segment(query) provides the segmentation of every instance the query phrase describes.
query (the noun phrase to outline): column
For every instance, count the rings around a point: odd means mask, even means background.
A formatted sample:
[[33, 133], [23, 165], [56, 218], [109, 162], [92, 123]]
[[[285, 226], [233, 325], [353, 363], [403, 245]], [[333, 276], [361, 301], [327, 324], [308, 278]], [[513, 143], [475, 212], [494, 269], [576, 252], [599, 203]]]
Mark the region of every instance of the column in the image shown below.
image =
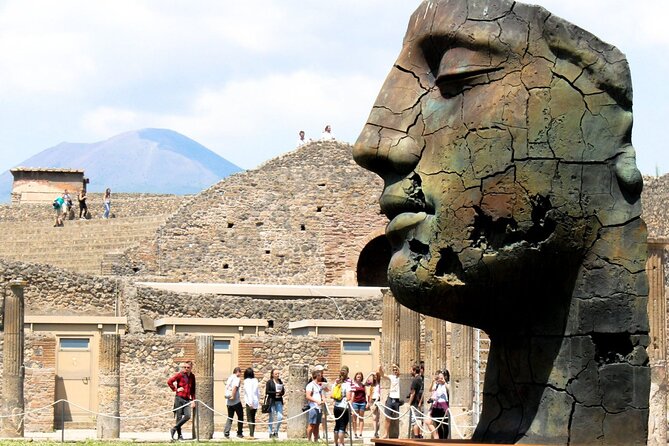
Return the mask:
[[214, 428], [214, 412], [203, 404], [205, 404], [213, 409], [214, 405], [214, 361], [213, 336], [209, 335], [198, 335], [196, 338], [196, 353], [194, 369], [196, 370], [196, 398], [202, 402], [197, 405], [197, 411], [198, 417], [197, 426], [199, 429], [199, 438], [209, 440], [213, 438]]
[[[410, 387], [412, 379], [410, 372], [411, 368], [414, 364], [418, 365], [420, 361], [420, 314], [404, 306], [400, 306], [400, 321], [399, 325], [400, 337], [400, 345], [399, 364], [401, 373], [400, 382], [401, 399], [402, 403], [400, 411], [403, 414], [410, 410], [408, 402], [405, 398], [410, 392]], [[408, 414], [399, 420], [399, 438], [408, 438], [410, 429], [410, 420]]]
[[452, 357], [450, 374], [451, 378], [450, 409], [452, 429], [452, 438], [470, 438], [473, 431], [471, 427], [473, 423], [472, 411], [474, 386], [473, 367], [474, 347], [472, 327], [452, 323], [451, 349]]
[[120, 393], [120, 335], [111, 333], [113, 334], [101, 334], [99, 346], [99, 372], [98, 395], [98, 411], [102, 414], [111, 415], [107, 416], [101, 415], [97, 417], [97, 439], [116, 439], [120, 438], [120, 422], [119, 415]]
[[[384, 368], [385, 374], [392, 373], [391, 364], [400, 364], [400, 306], [389, 289], [384, 289], [382, 293], [382, 320], [381, 343], [381, 362]], [[383, 378], [381, 384], [382, 393], [381, 396], [381, 403], [385, 404], [388, 395], [389, 379]], [[399, 423], [393, 421], [390, 425], [390, 430], [387, 434], [389, 438], [398, 438], [399, 434]], [[381, 424], [381, 429], [385, 430], [384, 426], [385, 420], [382, 407]]]
[[400, 362], [400, 334], [399, 330], [400, 316], [400, 306], [389, 289], [385, 289], [382, 294], [382, 321], [381, 344], [381, 349], [382, 363], [387, 373], [391, 364]]
[[444, 370], [447, 366], [447, 321], [440, 319], [426, 316], [424, 320], [425, 322], [425, 351], [424, 364], [425, 368], [424, 381], [423, 413], [427, 413], [429, 409], [429, 405], [427, 401], [430, 397], [430, 390], [437, 370]]
[[286, 417], [288, 420], [286, 427], [287, 437], [290, 439], [302, 439], [306, 438], [307, 414], [297, 417], [295, 416], [302, 413], [302, 407], [306, 402], [305, 391], [306, 385], [310, 379], [308, 365], [289, 365], [289, 377], [286, 383], [286, 392], [284, 398], [284, 406]]
[[[9, 283], [11, 291], [4, 299], [4, 312], [3, 317], [4, 331], [3, 367], [2, 390], [2, 404], [0, 408], [0, 414], [4, 416], [24, 413], [25, 408], [24, 401], [24, 347], [25, 343], [24, 326], [24, 299], [23, 290], [28, 282], [21, 280], [13, 280]], [[1, 423], [0, 436], [4, 437], [17, 438], [23, 437], [24, 433], [23, 416], [0, 418]]]

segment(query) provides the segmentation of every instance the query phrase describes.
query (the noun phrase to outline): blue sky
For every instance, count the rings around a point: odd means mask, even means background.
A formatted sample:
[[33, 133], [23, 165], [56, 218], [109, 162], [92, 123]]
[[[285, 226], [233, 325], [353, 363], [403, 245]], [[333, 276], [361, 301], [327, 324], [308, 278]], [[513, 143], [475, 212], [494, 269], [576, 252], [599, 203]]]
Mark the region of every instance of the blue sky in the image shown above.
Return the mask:
[[[96, 142], [128, 130], [150, 127], [169, 128], [189, 136], [242, 168], [253, 168], [268, 159], [293, 149], [300, 129], [304, 129], [309, 137], [318, 137], [325, 124], [332, 124], [334, 136], [352, 143], [356, 139], [388, 71], [398, 54], [409, 16], [419, 2], [410, 0], [334, 0], [330, 2], [285, 0], [244, 2], [209, 0], [108, 0], [0, 0], [0, 172], [59, 142]], [[536, 0], [542, 6], [617, 46], [628, 56], [634, 83], [634, 144], [640, 169], [646, 174], [669, 172], [669, 154], [665, 149], [664, 117], [669, 116], [669, 88], [663, 74], [669, 72], [669, 35], [662, 21], [669, 16], [669, 3], [665, 0]]]

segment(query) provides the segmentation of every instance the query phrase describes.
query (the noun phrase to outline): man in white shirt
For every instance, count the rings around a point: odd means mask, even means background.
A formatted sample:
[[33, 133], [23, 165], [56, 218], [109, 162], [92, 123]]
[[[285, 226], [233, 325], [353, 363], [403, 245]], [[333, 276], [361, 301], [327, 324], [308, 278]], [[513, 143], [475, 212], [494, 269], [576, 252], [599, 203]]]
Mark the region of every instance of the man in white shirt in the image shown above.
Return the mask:
[[240, 384], [241, 368], [236, 366], [232, 373], [227, 380], [225, 392], [227, 411], [227, 419], [224, 430], [224, 436], [229, 439], [233, 416], [237, 416], [237, 438], [243, 438], [243, 409], [240, 398]]
[[319, 429], [322, 419], [322, 413], [321, 409], [322, 401], [322, 389], [318, 381], [321, 372], [314, 370], [312, 373], [312, 380], [306, 385], [306, 398], [309, 404], [307, 435], [307, 439], [309, 442], [313, 434], [313, 442], [319, 442]]
[[[390, 381], [388, 396], [385, 405], [385, 434], [384, 438], [389, 438], [390, 427], [391, 423], [391, 417], [396, 420], [400, 414], [399, 409], [401, 404], [400, 399], [400, 372], [398, 364], [392, 364], [392, 373], [387, 376]], [[379, 374], [382, 379], [385, 375], [382, 365], [379, 368]]]

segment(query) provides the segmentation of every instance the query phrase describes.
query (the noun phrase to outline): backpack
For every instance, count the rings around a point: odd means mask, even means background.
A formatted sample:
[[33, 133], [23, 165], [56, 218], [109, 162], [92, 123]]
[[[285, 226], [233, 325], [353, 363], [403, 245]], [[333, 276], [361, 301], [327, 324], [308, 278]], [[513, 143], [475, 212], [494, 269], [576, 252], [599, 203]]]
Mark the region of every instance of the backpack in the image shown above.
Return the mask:
[[334, 400], [338, 401], [342, 400], [342, 394], [341, 383], [337, 383], [334, 387], [331, 395]]

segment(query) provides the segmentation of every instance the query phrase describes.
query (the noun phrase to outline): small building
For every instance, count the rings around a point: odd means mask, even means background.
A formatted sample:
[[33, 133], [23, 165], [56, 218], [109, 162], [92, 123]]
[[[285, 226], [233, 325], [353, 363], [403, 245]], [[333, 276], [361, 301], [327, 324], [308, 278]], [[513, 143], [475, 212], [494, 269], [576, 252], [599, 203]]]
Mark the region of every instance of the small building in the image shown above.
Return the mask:
[[13, 183], [11, 195], [11, 201], [13, 205], [28, 203], [50, 203], [67, 188], [74, 197], [81, 188], [85, 189], [89, 179], [84, 177], [84, 170], [80, 169], [56, 168], [17, 167], [9, 170], [13, 176]]

